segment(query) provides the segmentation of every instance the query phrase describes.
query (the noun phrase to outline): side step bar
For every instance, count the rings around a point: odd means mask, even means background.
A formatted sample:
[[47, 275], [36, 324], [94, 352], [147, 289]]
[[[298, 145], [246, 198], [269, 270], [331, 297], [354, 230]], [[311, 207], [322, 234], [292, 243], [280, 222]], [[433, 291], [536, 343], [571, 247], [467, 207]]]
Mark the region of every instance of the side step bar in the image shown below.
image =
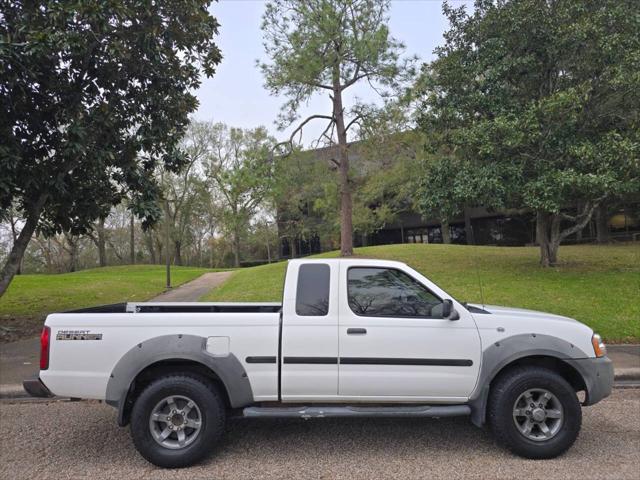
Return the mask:
[[467, 405], [436, 405], [434, 406], [328, 406], [272, 407], [248, 407], [243, 410], [243, 416], [253, 418], [304, 418], [359, 417], [403, 418], [420, 417], [449, 417], [470, 415], [472, 409]]

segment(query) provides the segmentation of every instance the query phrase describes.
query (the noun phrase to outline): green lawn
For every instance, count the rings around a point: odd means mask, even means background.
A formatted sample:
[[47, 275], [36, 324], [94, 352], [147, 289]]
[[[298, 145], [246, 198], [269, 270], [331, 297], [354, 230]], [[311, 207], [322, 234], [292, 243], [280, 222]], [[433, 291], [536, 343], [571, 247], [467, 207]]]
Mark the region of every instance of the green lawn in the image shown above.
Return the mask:
[[[481, 302], [478, 278], [482, 281], [485, 303], [528, 308], [551, 312], [575, 318], [597, 330], [610, 342], [638, 342], [640, 338], [640, 245], [636, 243], [610, 246], [583, 245], [579, 246], [562, 246], [560, 250], [560, 266], [550, 269], [542, 269], [538, 264], [538, 249], [534, 247], [473, 247], [469, 246], [408, 244], [361, 248], [356, 250], [357, 256], [404, 261], [431, 279], [461, 301]], [[237, 271], [227, 282], [206, 296], [203, 300], [222, 301], [280, 301], [286, 263], [282, 262]], [[332, 252], [319, 257], [335, 257], [338, 252]]]
[[[47, 313], [71, 309], [119, 302], [147, 300], [163, 292], [165, 288], [165, 267], [160, 265], [136, 265], [99, 268], [64, 274], [32, 274], [16, 276], [5, 294], [0, 299], [0, 339], [11, 340], [38, 332], [41, 327], [42, 320]], [[193, 279], [210, 270], [201, 268], [181, 267], [172, 267], [172, 284], [176, 286]]]

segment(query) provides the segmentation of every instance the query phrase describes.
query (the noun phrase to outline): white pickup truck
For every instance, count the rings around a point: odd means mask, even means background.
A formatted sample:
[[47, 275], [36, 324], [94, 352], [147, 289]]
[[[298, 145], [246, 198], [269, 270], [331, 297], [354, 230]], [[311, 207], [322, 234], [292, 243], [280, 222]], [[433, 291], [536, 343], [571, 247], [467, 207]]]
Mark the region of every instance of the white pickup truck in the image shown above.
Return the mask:
[[145, 459], [162, 467], [184, 467], [204, 458], [224, 431], [225, 420], [230, 414], [248, 417], [440, 417], [469, 415], [476, 426], [489, 425], [501, 443], [522, 457], [549, 458], [561, 454], [573, 444], [581, 427], [581, 406], [576, 392], [584, 392], [583, 406], [594, 404], [611, 393], [614, 372], [600, 337], [587, 326], [569, 318], [526, 310], [460, 303], [421, 274], [400, 262], [358, 259], [290, 260], [287, 271], [282, 303], [129, 303], [48, 315], [42, 335], [40, 378], [24, 381], [24, 387], [33, 396], [61, 396], [103, 400], [117, 409], [119, 425], [130, 427], [134, 444]]

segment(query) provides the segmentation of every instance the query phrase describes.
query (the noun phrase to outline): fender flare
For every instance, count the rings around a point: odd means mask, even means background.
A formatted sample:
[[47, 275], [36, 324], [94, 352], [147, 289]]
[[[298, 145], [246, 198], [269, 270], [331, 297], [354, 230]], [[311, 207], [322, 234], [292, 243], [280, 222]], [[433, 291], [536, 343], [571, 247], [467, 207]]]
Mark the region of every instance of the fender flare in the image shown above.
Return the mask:
[[[475, 390], [471, 395], [468, 402], [471, 408], [471, 422], [479, 427], [483, 426], [486, 420], [486, 410], [491, 382], [508, 365], [523, 358], [535, 356], [541, 356], [554, 358], [563, 361], [573, 367], [572, 360], [589, 358], [585, 352], [571, 343], [553, 336], [541, 334], [519, 334], [498, 341], [488, 346], [482, 353], [481, 367]], [[582, 373], [578, 371], [580, 375], [584, 377]]]
[[232, 408], [239, 408], [253, 403], [253, 394], [247, 374], [241, 362], [231, 353], [224, 356], [216, 356], [206, 352], [206, 338], [194, 335], [173, 334], [155, 337], [138, 344], [129, 350], [118, 362], [113, 369], [108, 382], [106, 392], [106, 403], [118, 409], [118, 423], [123, 425], [128, 394], [135, 379], [142, 371], [151, 365], [164, 360], [187, 360], [196, 362], [206, 367], [220, 379], [226, 391]]

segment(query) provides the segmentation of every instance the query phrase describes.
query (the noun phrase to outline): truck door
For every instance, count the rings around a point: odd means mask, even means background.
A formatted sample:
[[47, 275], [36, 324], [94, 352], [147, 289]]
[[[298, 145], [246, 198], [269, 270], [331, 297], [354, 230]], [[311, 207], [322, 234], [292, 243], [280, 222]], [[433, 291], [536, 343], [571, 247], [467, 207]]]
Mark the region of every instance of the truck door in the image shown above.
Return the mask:
[[283, 299], [283, 316], [281, 346], [281, 397], [283, 401], [317, 400], [326, 397], [336, 397], [338, 389], [338, 284], [339, 265], [333, 261], [331, 265], [327, 262], [306, 260], [302, 263], [293, 261], [289, 263]]
[[459, 320], [442, 319], [443, 292], [432, 285], [429, 289], [424, 282], [397, 268], [383, 268], [343, 264], [340, 273], [340, 348], [339, 395], [346, 397], [356, 396], [378, 401], [398, 401], [427, 400], [456, 401], [466, 399], [474, 389], [478, 377], [481, 349], [479, 334], [471, 314], [458, 304]]

